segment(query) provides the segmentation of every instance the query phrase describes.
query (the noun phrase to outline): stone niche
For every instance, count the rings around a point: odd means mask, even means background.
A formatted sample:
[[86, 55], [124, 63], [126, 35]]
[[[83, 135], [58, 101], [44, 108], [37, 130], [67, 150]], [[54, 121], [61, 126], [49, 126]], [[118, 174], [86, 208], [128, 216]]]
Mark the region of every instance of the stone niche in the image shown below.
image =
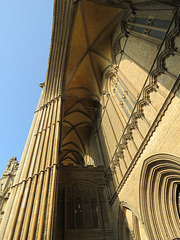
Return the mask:
[[57, 203], [56, 234], [56, 239], [64, 239], [68, 240], [73, 239], [73, 240], [80, 239], [91, 239], [95, 240], [106, 239], [115, 239], [115, 236], [113, 228], [111, 218], [112, 220], [111, 212], [107, 198], [105, 181], [104, 174], [104, 167], [98, 167], [88, 166], [84, 167], [68, 165], [61, 165], [60, 167], [58, 197]]

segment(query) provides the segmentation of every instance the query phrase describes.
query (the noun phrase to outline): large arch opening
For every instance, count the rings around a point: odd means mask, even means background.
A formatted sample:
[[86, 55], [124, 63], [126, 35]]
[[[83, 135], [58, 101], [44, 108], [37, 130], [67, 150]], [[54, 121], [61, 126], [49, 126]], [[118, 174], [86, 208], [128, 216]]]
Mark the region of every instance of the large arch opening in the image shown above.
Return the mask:
[[179, 190], [180, 178], [180, 158], [169, 154], [157, 154], [146, 159], [143, 165], [141, 174], [140, 185], [140, 205], [142, 220], [144, 222], [148, 235], [149, 239], [171, 239], [176, 238], [180, 236], [180, 226], [178, 210], [177, 203], [178, 205], [177, 195]]

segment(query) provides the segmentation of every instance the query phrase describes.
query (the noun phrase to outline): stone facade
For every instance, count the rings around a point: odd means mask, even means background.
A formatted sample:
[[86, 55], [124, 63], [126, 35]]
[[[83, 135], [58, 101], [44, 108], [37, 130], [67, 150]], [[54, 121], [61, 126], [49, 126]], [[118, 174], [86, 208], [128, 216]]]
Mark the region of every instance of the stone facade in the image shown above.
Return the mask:
[[5, 213], [6, 206], [10, 195], [11, 189], [12, 184], [13, 186], [14, 179], [16, 175], [16, 173], [18, 169], [18, 165], [19, 165], [16, 159], [16, 157], [14, 157], [10, 159], [5, 170], [0, 179], [0, 225]]
[[11, 189], [11, 193], [1, 226], [1, 239], [74, 239], [163, 240], [180, 239], [180, 132], [180, 31], [180, 5], [178, 1], [122, 1], [114, 0], [110, 1], [84, 0], [79, 1], [65, 0], [55, 0], [54, 5], [54, 18], [50, 53], [46, 81], [41, 85], [42, 92], [25, 147], [17, 174]]

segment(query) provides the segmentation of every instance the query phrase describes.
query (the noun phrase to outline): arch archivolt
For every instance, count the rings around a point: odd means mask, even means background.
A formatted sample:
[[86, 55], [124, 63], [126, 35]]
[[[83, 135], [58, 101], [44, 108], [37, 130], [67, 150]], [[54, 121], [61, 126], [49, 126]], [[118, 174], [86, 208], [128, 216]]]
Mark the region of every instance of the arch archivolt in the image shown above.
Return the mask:
[[118, 239], [120, 240], [124, 240], [124, 239], [128, 240], [132, 240], [134, 239], [139, 240], [144, 239], [142, 240], [148, 239], [145, 230], [144, 225], [141, 219], [141, 217], [137, 211], [134, 206], [133, 206], [127, 202], [123, 201], [120, 202], [120, 203], [118, 215]]
[[180, 158], [176, 156], [168, 154], [157, 154], [146, 159], [143, 165], [140, 180], [140, 208], [142, 220], [144, 222], [148, 235], [149, 239], [154, 240], [168, 239], [172, 239], [180, 236], [180, 219], [178, 214], [177, 199], [177, 188], [180, 183]]
[[134, 214], [138, 219], [141, 223], [143, 223], [141, 219], [141, 217], [137, 210], [136, 209], [133, 205], [125, 201], [121, 201], [120, 203], [121, 207], [127, 208], [128, 209], [134, 213]]

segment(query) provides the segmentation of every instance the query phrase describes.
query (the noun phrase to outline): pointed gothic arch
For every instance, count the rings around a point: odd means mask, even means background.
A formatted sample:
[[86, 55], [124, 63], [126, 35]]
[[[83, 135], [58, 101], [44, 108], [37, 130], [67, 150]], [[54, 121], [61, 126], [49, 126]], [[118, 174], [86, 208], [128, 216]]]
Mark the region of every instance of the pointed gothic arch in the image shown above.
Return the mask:
[[180, 158], [176, 156], [168, 154], [158, 154], [152, 156], [145, 160], [142, 169], [140, 181], [140, 208], [142, 220], [144, 222], [148, 235], [149, 239], [154, 240], [168, 239], [172, 239], [180, 237], [180, 221], [178, 213], [178, 206], [176, 196], [178, 187], [180, 183]]

